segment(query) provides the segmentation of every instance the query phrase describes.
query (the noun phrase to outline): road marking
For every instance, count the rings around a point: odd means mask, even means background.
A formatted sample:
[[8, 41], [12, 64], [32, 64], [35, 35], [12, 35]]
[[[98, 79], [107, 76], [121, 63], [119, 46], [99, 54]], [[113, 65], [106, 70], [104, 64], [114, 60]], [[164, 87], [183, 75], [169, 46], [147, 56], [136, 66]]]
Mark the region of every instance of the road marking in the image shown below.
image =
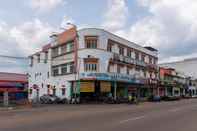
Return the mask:
[[184, 108], [177, 108], [168, 110], [170, 112], [176, 112], [182, 110]]
[[145, 118], [145, 116], [138, 116], [140, 117], [129, 118], [131, 119], [122, 120], [121, 119], [120, 124], [125, 123], [131, 121], [133, 121]]

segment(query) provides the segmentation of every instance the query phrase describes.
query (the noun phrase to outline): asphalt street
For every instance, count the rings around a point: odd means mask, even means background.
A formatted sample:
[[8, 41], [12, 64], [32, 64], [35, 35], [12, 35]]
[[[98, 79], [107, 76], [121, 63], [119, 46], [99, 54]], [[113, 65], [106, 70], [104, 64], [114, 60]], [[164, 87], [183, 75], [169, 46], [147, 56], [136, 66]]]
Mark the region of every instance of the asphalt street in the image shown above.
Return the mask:
[[143, 103], [139, 105], [129, 105], [125, 104], [113, 105], [63, 105], [47, 106], [39, 108], [25, 109], [13, 111], [0, 111], [0, 131], [129, 131], [133, 130], [138, 131], [197, 131], [197, 99], [188, 99], [190, 100], [185, 100], [169, 102], [153, 103]]

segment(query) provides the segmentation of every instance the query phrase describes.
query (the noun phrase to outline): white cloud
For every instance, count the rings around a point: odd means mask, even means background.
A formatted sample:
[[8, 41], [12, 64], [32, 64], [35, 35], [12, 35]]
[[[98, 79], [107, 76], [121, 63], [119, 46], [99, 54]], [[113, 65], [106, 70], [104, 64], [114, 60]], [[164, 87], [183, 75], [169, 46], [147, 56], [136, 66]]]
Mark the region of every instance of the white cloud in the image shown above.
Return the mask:
[[126, 5], [126, 0], [108, 0], [108, 4], [107, 11], [104, 17], [104, 23], [102, 23], [102, 26], [106, 29], [110, 30], [111, 31], [116, 31], [124, 27], [127, 21], [128, 9]]
[[[36, 18], [31, 21], [28, 21], [18, 25], [14, 26], [10, 26], [4, 21], [0, 21], [0, 42], [1, 40], [0, 47], [0, 55], [19, 56], [26, 56], [26, 57], [36, 52], [41, 50], [42, 46], [48, 44], [50, 41], [49, 37], [51, 33], [58, 30], [58, 32], [61, 31], [59, 28], [57, 29], [49, 24], [50, 23], [42, 22], [40, 19]], [[0, 56], [0, 61], [4, 61], [4, 62], [0, 64], [0, 71], [15, 72], [22, 72], [26, 71], [28, 65], [27, 60], [15, 59], [1, 58]], [[67, 23], [72, 21], [74, 22], [75, 21], [70, 18], [71, 19], [65, 19], [65, 16], [62, 21], [62, 25], [63, 27], [63, 22]]]
[[65, 16], [64, 16], [60, 25], [61, 28], [65, 29], [70, 28], [70, 25], [67, 23], [75, 24], [75, 22], [71, 17]]
[[166, 63], [170, 62], [181, 61], [186, 59], [195, 58], [197, 57], [197, 53], [192, 53], [188, 55], [174, 56], [168, 57], [161, 60], [160, 61], [159, 63]]
[[47, 12], [59, 6], [60, 5], [65, 5], [65, 1], [63, 0], [31, 0], [30, 2], [30, 6], [34, 9], [35, 9], [41, 12]]
[[53, 27], [51, 26], [47, 23], [42, 23], [39, 19], [35, 19], [31, 22], [25, 22], [24, 24], [17, 26], [14, 27], [10, 29], [10, 33], [11, 37], [15, 40], [20, 49], [23, 50], [25, 55], [29, 54], [27, 53], [32, 53], [36, 51], [34, 50], [38, 50], [42, 47], [40, 46], [47, 44], [49, 37], [49, 36], [53, 30]]
[[[20, 25], [10, 27], [6, 22], [0, 22], [0, 42], [1, 40], [0, 47], [0, 55], [22, 56], [27, 56], [41, 49], [42, 45], [44, 45], [48, 43], [49, 36], [53, 30], [53, 27], [46, 23], [41, 22], [39, 19], [34, 19], [34, 20], [30, 22], [26, 22]], [[23, 60], [17, 59], [0, 58], [3, 63], [1, 63], [0, 67], [0, 71], [5, 71], [12, 72], [10, 71], [19, 72], [26, 70], [27, 62]]]
[[158, 49], [160, 54], [160, 61], [173, 60], [178, 60], [190, 57], [194, 57], [196, 56], [194, 52], [197, 52], [197, 42], [196, 44], [197, 38], [197, 0], [138, 0], [139, 5], [143, 7], [147, 10], [150, 15], [146, 16], [142, 19], [138, 20], [127, 29], [123, 28], [116, 33], [132, 41], [142, 45], [147, 45], [152, 46]]

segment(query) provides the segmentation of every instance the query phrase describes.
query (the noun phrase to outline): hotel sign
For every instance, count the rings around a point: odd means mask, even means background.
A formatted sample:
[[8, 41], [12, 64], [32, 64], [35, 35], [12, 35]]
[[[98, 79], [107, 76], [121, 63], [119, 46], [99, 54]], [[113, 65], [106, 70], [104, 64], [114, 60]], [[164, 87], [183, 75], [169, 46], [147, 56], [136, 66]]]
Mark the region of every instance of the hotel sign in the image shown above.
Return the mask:
[[80, 75], [80, 79], [92, 79], [97, 80], [112, 81], [121, 81], [126, 82], [135, 83], [137, 82], [135, 78], [133, 77], [135, 76], [122, 74], [112, 73], [81, 73]]

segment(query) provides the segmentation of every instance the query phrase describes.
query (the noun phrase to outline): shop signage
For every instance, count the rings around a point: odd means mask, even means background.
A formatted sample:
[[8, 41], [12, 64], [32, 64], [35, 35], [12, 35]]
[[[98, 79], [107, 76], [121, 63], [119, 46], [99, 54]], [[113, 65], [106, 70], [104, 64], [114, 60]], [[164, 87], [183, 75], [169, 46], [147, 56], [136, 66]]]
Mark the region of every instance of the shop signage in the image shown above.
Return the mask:
[[93, 79], [97, 80], [112, 81], [121, 81], [135, 83], [137, 82], [135, 78], [133, 77], [135, 76], [122, 74], [112, 73], [81, 73], [80, 75], [80, 79]]

